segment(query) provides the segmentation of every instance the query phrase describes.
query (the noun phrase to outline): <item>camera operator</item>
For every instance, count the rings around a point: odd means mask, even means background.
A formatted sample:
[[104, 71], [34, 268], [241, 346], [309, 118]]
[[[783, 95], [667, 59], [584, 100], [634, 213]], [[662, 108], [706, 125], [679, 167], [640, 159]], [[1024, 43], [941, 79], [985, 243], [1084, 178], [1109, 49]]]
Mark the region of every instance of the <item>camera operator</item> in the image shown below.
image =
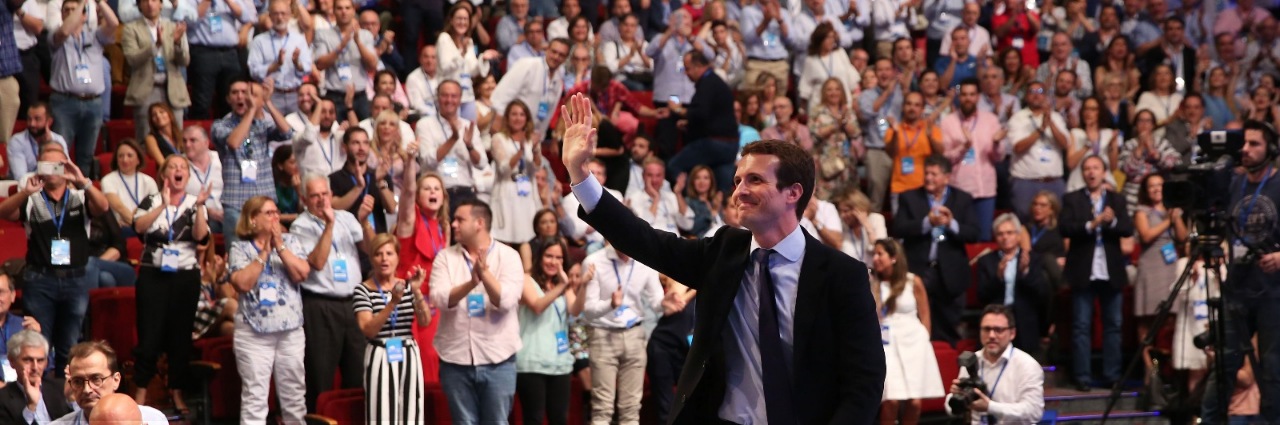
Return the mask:
[[[1280, 149], [1277, 145], [1278, 134], [1272, 125], [1251, 120], [1244, 124], [1244, 140], [1240, 162], [1245, 172], [1233, 177], [1230, 187], [1229, 217], [1233, 231], [1231, 259], [1227, 275], [1229, 279], [1223, 287], [1225, 306], [1225, 334], [1221, 351], [1224, 362], [1224, 376], [1220, 379], [1210, 379], [1203, 402], [1202, 417], [1206, 424], [1221, 423], [1222, 409], [1217, 394], [1219, 382], [1227, 388], [1234, 388], [1238, 371], [1242, 366], [1249, 340], [1256, 333], [1259, 339], [1257, 357], [1262, 364], [1280, 363], [1280, 353], [1274, 332], [1262, 332], [1280, 321], [1280, 310], [1274, 307], [1280, 299], [1280, 289], [1270, 288], [1280, 277], [1280, 254], [1276, 248], [1280, 233], [1277, 223], [1277, 203], [1280, 199], [1280, 179], [1275, 178], [1276, 170], [1273, 163]], [[1266, 423], [1280, 423], [1280, 372], [1275, 368], [1257, 368], [1262, 400], [1261, 418]]]
[[[992, 304], [984, 309], [980, 324], [980, 337], [984, 348], [978, 353], [977, 378], [991, 393], [975, 389], [969, 403], [970, 419], [971, 424], [1027, 424], [1039, 422], [1044, 410], [1044, 374], [1041, 365], [1029, 354], [1010, 345], [1016, 336], [1016, 322], [1012, 311], [1008, 306]], [[951, 398], [965, 395], [963, 382], [969, 377], [968, 371], [962, 368], [957, 379], [953, 381], [945, 404], [948, 414], [952, 414]]]

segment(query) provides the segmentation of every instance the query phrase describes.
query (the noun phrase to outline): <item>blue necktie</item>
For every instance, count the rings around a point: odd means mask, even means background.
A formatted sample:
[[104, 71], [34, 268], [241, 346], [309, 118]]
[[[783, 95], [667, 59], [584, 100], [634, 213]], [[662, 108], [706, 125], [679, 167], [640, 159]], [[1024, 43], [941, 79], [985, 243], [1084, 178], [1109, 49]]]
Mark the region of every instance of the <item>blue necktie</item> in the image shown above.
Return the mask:
[[774, 425], [795, 424], [793, 412], [792, 387], [790, 368], [785, 359], [780, 332], [776, 302], [775, 290], [768, 266], [768, 259], [773, 250], [760, 248], [754, 251], [752, 256], [759, 296], [758, 302], [759, 306], [758, 343], [761, 357], [763, 386], [769, 424]]

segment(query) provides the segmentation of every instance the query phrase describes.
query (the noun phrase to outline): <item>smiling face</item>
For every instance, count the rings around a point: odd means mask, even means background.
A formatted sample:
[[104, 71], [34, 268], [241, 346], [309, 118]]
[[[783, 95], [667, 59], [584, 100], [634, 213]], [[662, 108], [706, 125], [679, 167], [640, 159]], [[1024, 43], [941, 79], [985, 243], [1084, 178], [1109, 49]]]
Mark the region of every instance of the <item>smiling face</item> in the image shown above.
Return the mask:
[[1153, 205], [1160, 205], [1163, 201], [1163, 190], [1164, 180], [1162, 176], [1158, 174], [1152, 174], [1147, 177], [1146, 181], [1147, 187], [1146, 186], [1147, 197]]
[[822, 85], [822, 96], [823, 104], [833, 108], [838, 108], [842, 103], [841, 99], [844, 90], [839, 80], [829, 79]]
[[554, 214], [545, 212], [538, 215], [536, 222], [535, 231], [536, 235], [542, 237], [552, 237], [556, 235], [558, 231], [558, 223]]
[[456, 117], [460, 103], [461, 95], [461, 88], [458, 84], [451, 82], [446, 82], [439, 85], [437, 93], [437, 102], [441, 118], [450, 119]]
[[426, 175], [419, 179], [417, 193], [417, 205], [422, 212], [429, 216], [433, 216], [443, 205], [445, 198], [445, 192], [442, 180], [438, 176], [432, 175]]
[[133, 174], [136, 172], [139, 164], [139, 152], [131, 146], [126, 144], [122, 144], [117, 148], [115, 157], [117, 168], [123, 175]]
[[738, 202], [741, 222], [747, 229], [762, 228], [773, 225], [786, 214], [794, 215], [803, 190], [799, 183], [780, 189], [779, 190], [777, 172], [782, 162], [777, 156], [760, 154], [745, 155], [739, 163], [734, 176], [734, 191], [732, 196]]
[[563, 247], [559, 244], [550, 244], [543, 252], [539, 262], [542, 272], [544, 276], [557, 276], [562, 272], [564, 256]]
[[663, 186], [663, 182], [665, 181], [665, 168], [661, 163], [653, 162], [649, 162], [643, 166], [642, 174], [646, 190], [660, 191]]
[[454, 12], [450, 18], [450, 30], [455, 35], [462, 35], [467, 33], [471, 23], [470, 11], [464, 7], [454, 8]]
[[692, 175], [692, 186], [696, 194], [709, 194], [711, 190], [712, 182], [711, 170], [705, 168], [701, 168]]
[[922, 94], [935, 95], [939, 93], [940, 86], [939, 85], [939, 79], [937, 74], [933, 72], [926, 72], [920, 75], [918, 84]]
[[152, 105], [149, 109], [149, 124], [154, 128], [162, 130], [162, 133], [168, 133], [165, 130], [169, 129], [172, 124], [172, 118], [168, 111], [158, 103]]
[[528, 112], [526, 108], [518, 106], [516, 107], [508, 108], [508, 113], [506, 117], [506, 127], [509, 131], [516, 132], [523, 132], [528, 122]]
[[876, 244], [872, 256], [872, 268], [873, 272], [880, 276], [888, 276], [892, 273], [893, 267], [896, 263], [896, 259], [885, 250], [884, 246], [880, 244]]

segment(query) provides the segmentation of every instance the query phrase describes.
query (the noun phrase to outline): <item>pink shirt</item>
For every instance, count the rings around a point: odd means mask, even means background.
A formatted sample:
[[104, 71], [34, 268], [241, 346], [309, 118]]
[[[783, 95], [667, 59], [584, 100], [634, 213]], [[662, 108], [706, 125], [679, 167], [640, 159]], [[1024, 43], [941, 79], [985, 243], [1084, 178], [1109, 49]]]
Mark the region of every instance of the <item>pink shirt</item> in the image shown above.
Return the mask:
[[[495, 305], [482, 284], [478, 284], [469, 295], [452, 307], [448, 306], [449, 293], [454, 287], [467, 284], [471, 279], [471, 272], [461, 244], [456, 244], [440, 251], [433, 263], [430, 275], [430, 299], [433, 306], [440, 311], [438, 328], [434, 344], [441, 360], [454, 364], [467, 366], [496, 364], [511, 358], [522, 346], [519, 331], [517, 307], [525, 277], [522, 262], [518, 252], [506, 245], [494, 241], [486, 256], [489, 270], [494, 274], [501, 287], [501, 301]], [[468, 306], [468, 297], [483, 296], [483, 314], [478, 317], [470, 317]]]
[[[1225, 33], [1237, 34], [1243, 29], [1246, 17], [1238, 7], [1226, 9], [1219, 13], [1212, 29], [1214, 35]], [[1247, 19], [1255, 25], [1262, 22], [1269, 14], [1264, 8], [1254, 6], [1248, 14]]]
[[[969, 193], [975, 198], [995, 197], [997, 183], [994, 163], [1001, 160], [1005, 153], [1003, 146], [997, 147], [993, 139], [995, 134], [1001, 127], [998, 119], [994, 114], [978, 110], [975, 117], [962, 121], [961, 114], [956, 112], [945, 115], [940, 124], [946, 157], [951, 160], [953, 167], [951, 184]], [[968, 129], [972, 138], [972, 155], [965, 147], [966, 139], [963, 131]]]
[[762, 140], [769, 140], [773, 139], [787, 141], [798, 145], [807, 151], [811, 151], [813, 147], [813, 140], [808, 128], [794, 119], [786, 125], [795, 133], [794, 141], [786, 136], [786, 129], [781, 128], [777, 125], [764, 129], [760, 134]]

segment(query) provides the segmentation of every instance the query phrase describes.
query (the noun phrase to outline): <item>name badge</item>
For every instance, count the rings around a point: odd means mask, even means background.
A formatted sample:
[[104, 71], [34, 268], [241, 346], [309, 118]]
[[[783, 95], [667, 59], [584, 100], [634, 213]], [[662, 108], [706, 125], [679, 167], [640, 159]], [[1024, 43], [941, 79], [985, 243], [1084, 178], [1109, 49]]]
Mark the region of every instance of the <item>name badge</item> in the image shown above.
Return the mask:
[[539, 103], [537, 115], [537, 121], [544, 121], [548, 118], [551, 107], [550, 102], [543, 101]]
[[351, 80], [352, 76], [352, 72], [350, 66], [347, 64], [337, 64], [337, 74], [340, 81], [345, 83]]
[[614, 312], [614, 317], [616, 318], [620, 317], [627, 311], [628, 307], [625, 305], [620, 305]]
[[1232, 260], [1237, 261], [1243, 258], [1247, 254], [1248, 250], [1240, 241], [1236, 241], [1232, 246], [1231, 252]]
[[60, 266], [71, 265], [70, 252], [70, 242], [66, 239], [53, 239], [51, 242], [50, 261], [52, 265]]
[[263, 307], [273, 307], [279, 304], [280, 295], [278, 285], [273, 281], [264, 281], [259, 283], [258, 293], [259, 305]]
[[386, 356], [387, 363], [401, 363], [404, 359], [404, 352], [403, 341], [399, 338], [389, 338], [385, 340]]
[[517, 193], [520, 197], [527, 197], [531, 194], [532, 190], [532, 183], [527, 175], [518, 175], [514, 178], [516, 183]]
[[435, 102], [429, 102], [425, 105], [425, 109], [423, 115], [426, 116], [437, 116], [437, 107]]
[[166, 69], [166, 64], [165, 60], [163, 56], [157, 55], [154, 59], [156, 71], [158, 73], [165, 73], [167, 68]]
[[258, 170], [258, 163], [254, 160], [245, 160], [240, 162], [241, 172], [241, 183], [256, 183]]
[[463, 93], [471, 92], [473, 89], [471, 82], [472, 81], [470, 73], [463, 73], [459, 75], [459, 81], [464, 83], [460, 83]]
[[0, 368], [3, 372], [3, 382], [7, 383], [11, 383], [16, 381], [18, 372], [10, 365], [9, 359], [5, 358], [0, 360]]
[[880, 118], [877, 123], [878, 128], [881, 139], [883, 139], [887, 136], [887, 132], [890, 127], [886, 119]]
[[1020, 37], [1016, 37], [1018, 38], [1013, 38], [1011, 44], [1014, 49], [1021, 49], [1024, 47], [1025, 43], [1024, 39]]
[[484, 294], [469, 294], [466, 299], [466, 304], [468, 315], [468, 317], [484, 317], [486, 312], [484, 301]]
[[941, 242], [945, 241], [946, 237], [945, 236], [945, 232], [943, 227], [933, 227], [931, 230], [931, 236], [935, 242]]
[[440, 173], [447, 177], [454, 178], [458, 177], [460, 166], [459, 161], [450, 155], [442, 160], [439, 169]]
[[1037, 46], [1038, 50], [1044, 51], [1048, 51], [1050, 46], [1050, 37], [1042, 33], [1042, 34], [1037, 37]]
[[563, 354], [569, 352], [569, 342], [567, 336], [567, 332], [563, 330], [555, 332], [555, 340], [556, 344], [557, 354]]
[[1177, 259], [1177, 255], [1176, 250], [1173, 243], [1169, 242], [1161, 246], [1160, 249], [1161, 254], [1166, 264], [1174, 264]]
[[890, 342], [889, 335], [889, 325], [885, 324], [881, 324], [881, 335], [882, 345], [888, 346]]
[[1208, 319], [1208, 308], [1207, 301], [1203, 300], [1196, 300], [1193, 304], [1193, 309], [1194, 319], [1198, 321]]
[[179, 251], [171, 247], [167, 246], [162, 249], [161, 256], [161, 271], [166, 272], [176, 272], [179, 259]]
[[73, 67], [73, 76], [76, 81], [81, 84], [91, 84], [93, 80], [90, 71], [89, 66], [84, 64], [80, 64]]
[[974, 164], [976, 161], [976, 153], [974, 149], [970, 147], [965, 153], [963, 159], [963, 164]]
[[223, 23], [221, 15], [212, 15], [207, 18], [209, 26], [211, 32], [216, 33], [220, 33], [223, 29]]
[[774, 30], [767, 30], [764, 35], [763, 40], [763, 44], [767, 47], [771, 47], [777, 45], [780, 37], [778, 31]]
[[914, 173], [914, 157], [903, 157], [901, 165], [901, 174], [905, 176], [906, 175], [910, 175]]
[[335, 282], [344, 283], [348, 282], [348, 269], [346, 260], [342, 258], [331, 260], [331, 267], [332, 277]]
[[689, 334], [688, 336], [687, 334], [687, 342], [691, 347], [693, 339], [693, 334]]

